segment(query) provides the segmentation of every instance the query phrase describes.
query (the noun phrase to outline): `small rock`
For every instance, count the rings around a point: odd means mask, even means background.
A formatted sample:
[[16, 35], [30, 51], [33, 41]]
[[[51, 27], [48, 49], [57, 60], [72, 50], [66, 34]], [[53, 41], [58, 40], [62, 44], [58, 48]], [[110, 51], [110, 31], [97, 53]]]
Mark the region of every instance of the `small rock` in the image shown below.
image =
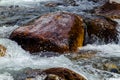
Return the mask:
[[110, 63], [106, 63], [105, 65], [104, 63], [104, 68], [105, 66], [106, 70], [111, 72], [118, 73], [119, 71], [117, 65]]
[[6, 48], [2, 45], [0, 43], [0, 57], [1, 57], [5, 56], [6, 52]]

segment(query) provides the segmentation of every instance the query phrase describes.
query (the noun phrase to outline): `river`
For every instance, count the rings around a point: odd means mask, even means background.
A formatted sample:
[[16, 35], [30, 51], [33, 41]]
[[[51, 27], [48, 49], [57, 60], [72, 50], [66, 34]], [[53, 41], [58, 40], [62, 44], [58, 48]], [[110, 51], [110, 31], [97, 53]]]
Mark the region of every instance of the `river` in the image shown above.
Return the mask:
[[[105, 62], [112, 63], [113, 63], [120, 67], [120, 40], [118, 44], [114, 44], [114, 43], [98, 45], [99, 44], [89, 44], [79, 49], [82, 50], [94, 50], [99, 51], [96, 56], [92, 59], [88, 60], [71, 60], [68, 56], [64, 55], [56, 56], [52, 57], [48, 57], [44, 56], [44, 57], [28, 54], [30, 53], [26, 51], [21, 48], [22, 47], [15, 42], [8, 39], [8, 38], [12, 31], [19, 27], [21, 25], [25, 24], [30, 21], [30, 20], [39, 16], [45, 13], [57, 11], [67, 11], [83, 15], [85, 10], [88, 10], [100, 5], [105, 1], [103, 0], [99, 1], [99, 3], [95, 3], [91, 1], [85, 0], [76, 0], [77, 2], [77, 4], [82, 4], [78, 6], [72, 6], [68, 4], [69, 5], [65, 6], [60, 5], [54, 8], [52, 7], [44, 7], [43, 5], [50, 1], [61, 2], [63, 1], [51, 0], [0, 0], [0, 14], [6, 17], [7, 18], [2, 18], [0, 15], [0, 25], [1, 23], [0, 30], [0, 44], [4, 45], [7, 49], [6, 55], [5, 56], [0, 58], [0, 80], [17, 80], [13, 77], [17, 75], [15, 73], [19, 72], [21, 70], [29, 68], [36, 69], [46, 69], [56, 67], [63, 67], [68, 68], [84, 76], [89, 80], [120, 80], [120, 74], [114, 73], [107, 71], [98, 68], [98, 69], [93, 67], [93, 64], [97, 64], [100, 65]], [[34, 80], [43, 80], [42, 77], [43, 76], [39, 76]], [[10, 21], [12, 21], [12, 23], [13, 24], [9, 25], [6, 23]], [[116, 19], [115, 22], [116, 20], [119, 24], [118, 26], [120, 26], [120, 21], [120, 20]], [[13, 11], [10, 12], [11, 5]], [[17, 11], [23, 11], [21, 14]], [[120, 33], [118, 36], [119, 38], [120, 39]], [[13, 14], [14, 15], [9, 15], [9, 14]], [[119, 27], [118, 30], [119, 31], [120, 31]], [[28, 15], [29, 13], [29, 16], [25, 16]]]

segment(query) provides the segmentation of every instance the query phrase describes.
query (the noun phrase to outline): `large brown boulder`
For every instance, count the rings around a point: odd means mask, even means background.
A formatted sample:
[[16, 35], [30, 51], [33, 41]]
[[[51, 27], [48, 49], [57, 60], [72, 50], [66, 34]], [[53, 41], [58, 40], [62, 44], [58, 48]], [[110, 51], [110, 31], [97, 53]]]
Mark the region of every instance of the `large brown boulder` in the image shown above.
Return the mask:
[[0, 44], [0, 57], [1, 57], [5, 56], [6, 52], [6, 47], [4, 47], [4, 46]]
[[15, 41], [19, 44], [26, 50], [32, 52], [47, 51], [62, 52], [60, 53], [67, 52], [73, 52], [77, 50], [77, 48], [82, 46], [83, 45], [84, 33], [84, 28], [83, 19], [79, 16], [75, 14], [64, 12], [56, 12], [54, 13], [50, 13], [42, 16], [33, 22], [26, 26], [19, 27], [19, 28], [14, 31], [13, 32], [9, 38]]
[[120, 19], [120, 3], [112, 2], [108, 2], [110, 1], [107, 2], [102, 6], [100, 8], [96, 9], [96, 13], [100, 15], [106, 16], [110, 18], [115, 19], [117, 18]]
[[118, 37], [117, 39], [118, 32], [116, 28], [117, 26], [117, 22], [114, 21], [106, 17], [102, 16], [100, 16], [94, 15], [90, 17], [85, 19], [85, 22], [87, 26], [86, 33], [87, 37], [84, 41], [85, 43], [83, 44], [94, 43], [98, 41], [99, 41], [100, 45], [102, 43], [109, 43], [113, 42], [117, 43], [118, 41]]
[[[28, 77], [26, 79], [34, 78], [36, 74], [36, 77], [38, 75], [45, 74], [48, 76], [44, 79], [47, 80], [85, 80], [87, 79], [83, 76], [69, 69], [60, 67], [58, 68], [53, 68], [47, 69], [42, 71], [38, 69], [39, 70], [33, 70], [29, 71], [31, 70], [27, 71], [26, 72], [26, 73]], [[33, 74], [34, 74], [34, 76], [30, 75]], [[31, 76], [31, 77], [30, 78], [30, 76]]]

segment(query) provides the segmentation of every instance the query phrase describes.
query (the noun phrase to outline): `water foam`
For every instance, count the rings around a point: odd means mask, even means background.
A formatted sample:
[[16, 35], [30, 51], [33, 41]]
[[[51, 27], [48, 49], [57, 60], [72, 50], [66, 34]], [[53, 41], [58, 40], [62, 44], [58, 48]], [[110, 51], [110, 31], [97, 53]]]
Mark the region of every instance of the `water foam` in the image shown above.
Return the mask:
[[0, 80], [14, 80], [12, 76], [8, 73], [2, 73], [4, 74], [0, 74]]
[[8, 26], [10, 27], [5, 26], [1, 26], [0, 29], [0, 38], [8, 38], [13, 31], [17, 28], [20, 27], [16, 25], [14, 26]]
[[80, 48], [80, 50], [95, 50], [101, 53], [102, 53], [101, 56], [108, 57], [120, 57], [120, 46], [116, 44], [111, 44], [101, 45], [97, 45], [93, 44], [95, 45], [88, 45], [84, 47]]
[[[30, 68], [37, 69], [46, 69], [55, 67], [59, 67], [72, 68], [72, 64], [73, 65], [71, 61], [63, 55], [56, 57], [49, 57], [51, 58], [44, 57], [34, 56], [30, 55], [30, 53], [25, 51], [15, 42], [8, 39], [3, 38], [1, 39], [0, 40], [0, 44], [4, 45], [7, 49], [7, 51], [5, 57], [1, 57], [0, 60], [0, 71], [6, 70], [5, 71], [13, 70], [17, 71], [28, 67]], [[4, 79], [5, 78], [6, 80], [7, 76], [5, 74], [3, 74], [1, 79]], [[10, 75], [10, 79], [7, 79], [8, 80], [12, 80]], [[9, 78], [9, 76], [7, 77]]]

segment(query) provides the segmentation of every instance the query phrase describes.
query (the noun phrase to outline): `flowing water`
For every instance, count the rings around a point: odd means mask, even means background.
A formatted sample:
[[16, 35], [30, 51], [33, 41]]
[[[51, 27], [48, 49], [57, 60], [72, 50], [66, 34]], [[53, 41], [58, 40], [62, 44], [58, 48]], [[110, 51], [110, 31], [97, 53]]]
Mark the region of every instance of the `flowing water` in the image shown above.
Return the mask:
[[[54, 67], [63, 67], [68, 68], [84, 76], [89, 80], [120, 80], [120, 74], [115, 73], [102, 69], [102, 66], [100, 66], [104, 63], [111, 63], [116, 64], [120, 69], [120, 42], [117, 44], [105, 44], [101, 45], [93, 44], [91, 45], [89, 44], [79, 49], [82, 50], [94, 50], [98, 52], [96, 56], [94, 58], [90, 59], [86, 60], [88, 59], [73, 60], [68, 57], [69, 56], [63, 55], [51, 57], [44, 57], [32, 55], [28, 52], [22, 49], [20, 45], [19, 45], [15, 42], [8, 39], [12, 31], [19, 27], [19, 25], [21, 25], [25, 24], [35, 18], [45, 13], [57, 11], [67, 11], [79, 14], [82, 15], [87, 13], [84, 11], [92, 9], [97, 6], [100, 6], [104, 1], [105, 0], [101, 0], [97, 3], [91, 1], [83, 0], [76, 0], [78, 6], [72, 6], [68, 4], [67, 6], [60, 5], [56, 7], [46, 7], [43, 5], [52, 0], [0, 0], [0, 15], [1, 13], [0, 20], [0, 26], [1, 24], [0, 31], [0, 44], [4, 45], [7, 49], [7, 54], [3, 57], [0, 58], [0, 80], [18, 80], [14, 78], [19, 71], [29, 68], [36, 69], [46, 69]], [[43, 78], [43, 76], [37, 76], [35, 80], [42, 80]], [[53, 0], [51, 1], [60, 2], [64, 2], [64, 0], [62, 1]], [[117, 21], [119, 23], [118, 28], [119, 27], [120, 23], [120, 20], [114, 20]], [[120, 35], [118, 35], [118, 36], [120, 40]], [[95, 64], [98, 67], [94, 67]], [[13, 5], [12, 9], [11, 6], [11, 5]], [[117, 29], [120, 31], [120, 28]], [[17, 7], [15, 6], [18, 5]]]

